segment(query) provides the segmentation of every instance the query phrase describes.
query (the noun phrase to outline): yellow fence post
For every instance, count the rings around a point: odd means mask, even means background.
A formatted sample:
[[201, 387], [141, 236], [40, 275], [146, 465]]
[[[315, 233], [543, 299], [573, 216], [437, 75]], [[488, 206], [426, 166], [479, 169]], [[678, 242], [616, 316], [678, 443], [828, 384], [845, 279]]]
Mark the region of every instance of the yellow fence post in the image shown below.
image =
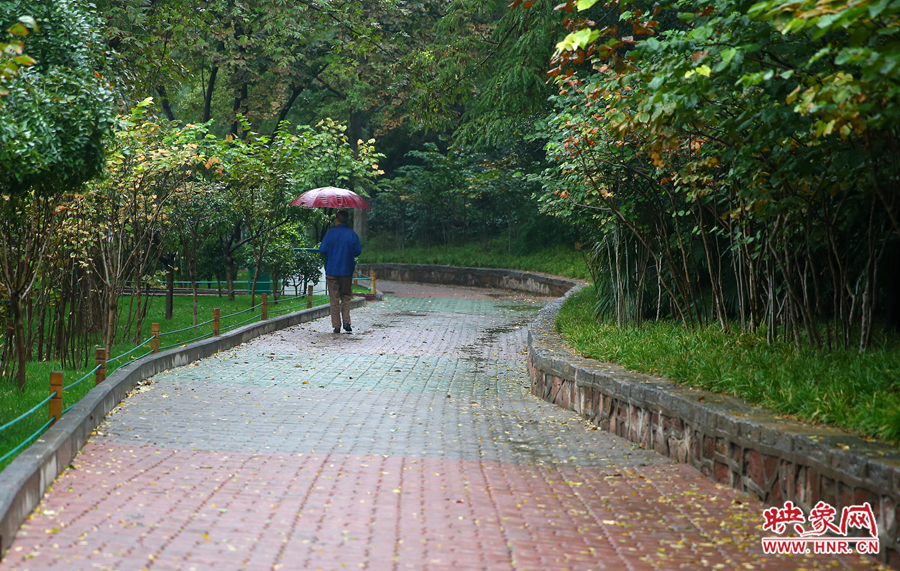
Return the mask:
[[95, 363], [98, 367], [95, 373], [95, 385], [98, 385], [106, 379], [106, 350], [103, 348], [97, 348], [95, 352]]
[[159, 339], [160, 327], [159, 323], [152, 323], [151, 328], [151, 333], [152, 337], [151, 346], [152, 353], [157, 353], [159, 349]]
[[267, 317], [267, 304], [268, 300], [267, 298], [267, 294], [262, 294], [262, 302], [261, 319], [266, 321]]
[[307, 308], [312, 308], [313, 306], [313, 290], [314, 286], [312, 285], [308, 285], [307, 302]]
[[213, 311], [213, 315], [212, 332], [213, 336], [219, 336], [220, 330], [220, 309], [216, 308]]
[[61, 418], [62, 411], [63, 373], [59, 371], [51, 372], [50, 381], [50, 394], [53, 395], [49, 403], [49, 419], [51, 419], [55, 422]]
[[372, 294], [376, 294], [376, 273], [373, 269], [373, 271], [371, 271], [371, 280], [370, 289]]

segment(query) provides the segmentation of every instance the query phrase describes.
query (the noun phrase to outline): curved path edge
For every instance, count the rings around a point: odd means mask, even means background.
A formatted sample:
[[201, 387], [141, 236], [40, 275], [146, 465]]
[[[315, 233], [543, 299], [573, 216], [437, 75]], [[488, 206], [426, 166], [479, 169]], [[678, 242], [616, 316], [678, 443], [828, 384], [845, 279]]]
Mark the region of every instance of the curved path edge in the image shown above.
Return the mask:
[[527, 351], [532, 393], [539, 398], [576, 412], [603, 430], [692, 466], [709, 479], [752, 495], [764, 503], [781, 507], [788, 499], [808, 513], [821, 500], [840, 510], [844, 507], [869, 502], [876, 516], [881, 547], [878, 559], [900, 570], [900, 546], [897, 523], [900, 494], [900, 455], [897, 448], [866, 440], [838, 429], [781, 418], [734, 398], [676, 384], [662, 378], [630, 372], [616, 365], [585, 358], [574, 353], [556, 332], [555, 319], [566, 298], [582, 288], [578, 285], [543, 308], [529, 330]]
[[[0, 473], [0, 559], [11, 544], [19, 527], [39, 504], [43, 494], [84, 445], [91, 433], [114, 407], [119, 404], [140, 381], [165, 370], [182, 366], [244, 343], [259, 336], [330, 315], [329, 305], [322, 305], [247, 325], [219, 336], [141, 358], [121, 367], [86, 395]], [[354, 299], [351, 307], [356, 308], [366, 304], [364, 299]]]
[[565, 299], [585, 286], [574, 280], [521, 271], [404, 264], [365, 264], [366, 271], [376, 271], [379, 279], [514, 289], [560, 296], [546, 305], [529, 328], [527, 346], [527, 363], [533, 395], [577, 413], [600, 428], [692, 467], [711, 480], [746, 492], [766, 504], [780, 506], [789, 499], [807, 514], [821, 500], [840, 510], [844, 507], [869, 502], [877, 519], [881, 548], [878, 559], [900, 570], [900, 541], [897, 521], [900, 517], [900, 451], [895, 447], [869, 441], [837, 429], [785, 419], [731, 397], [677, 385], [663, 378], [630, 372], [614, 364], [601, 362], [576, 355], [555, 331], [556, 316]]

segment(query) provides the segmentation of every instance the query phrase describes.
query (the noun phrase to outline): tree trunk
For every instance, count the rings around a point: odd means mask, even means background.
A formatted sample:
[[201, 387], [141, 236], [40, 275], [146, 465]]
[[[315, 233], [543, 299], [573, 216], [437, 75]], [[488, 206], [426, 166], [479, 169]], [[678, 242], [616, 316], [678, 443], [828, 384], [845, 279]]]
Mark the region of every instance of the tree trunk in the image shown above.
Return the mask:
[[45, 325], [47, 310], [49, 303], [49, 296], [45, 293], [41, 296], [44, 298], [42, 303], [39, 306], [39, 314], [37, 318], [38, 325], [37, 338], [36, 345], [37, 343], [37, 357], [38, 361], [43, 361], [43, 346], [45, 334]]
[[[128, 334], [131, 329], [133, 322], [136, 317], [135, 312], [135, 298], [137, 295], [137, 305], [140, 309], [140, 295], [142, 279], [136, 279], [137, 287], [132, 286], [131, 291], [131, 295], [129, 301], [128, 316], [120, 338], [124, 342], [129, 336]], [[139, 275], [136, 271], [135, 275]]]
[[165, 86], [157, 86], [157, 93], [160, 95], [162, 108], [166, 116], [169, 121], [175, 121], [175, 116], [170, 104]]
[[204, 96], [203, 118], [202, 122], [205, 123], [209, 121], [211, 117], [211, 104], [217, 76], [218, 66], [213, 66], [211, 70], [209, 81]]
[[273, 136], [277, 132], [281, 125], [286, 119], [286, 118], [297, 98], [305, 88], [301, 86], [299, 87], [294, 87], [288, 100], [281, 108], [273, 129]]
[[116, 295], [116, 284], [112, 283], [108, 293], [109, 299], [107, 318], [107, 330], [105, 346], [107, 355], [111, 355], [111, 348], [115, 333], [116, 314], [118, 307], [118, 299]]
[[234, 260], [232, 256], [226, 256], [226, 278], [228, 297], [229, 301], [235, 301], [234, 280], [234, 275], [233, 271], [234, 267]]
[[166, 296], [165, 319], [169, 320], [173, 318], [174, 297], [174, 266], [168, 266], [166, 278]]
[[[247, 111], [245, 103], [248, 97], [248, 88], [246, 83], [243, 83], [234, 100], [233, 111], [234, 118], [232, 124], [231, 133], [234, 137], [238, 137], [241, 126], [237, 116], [239, 112], [246, 118]], [[242, 138], [246, 137], [247, 132], [243, 132]]]
[[133, 339], [133, 343], [140, 343], [142, 332], [143, 321], [146, 317], [151, 296], [150, 282], [146, 281], [144, 287], [144, 300], [143, 307], [139, 309], [135, 330], [135, 335]]
[[196, 278], [192, 276], [192, 292], [193, 302], [192, 321], [192, 325], [197, 325], [198, 321], [198, 286]]
[[16, 291], [9, 291], [9, 302], [12, 313], [13, 319], [14, 340], [13, 340], [16, 357], [17, 369], [16, 375], [18, 387], [20, 391], [24, 391], [26, 386], [26, 365], [27, 357], [26, 352], [25, 331], [22, 306], [22, 299], [20, 293]]
[[235, 301], [234, 280], [236, 275], [234, 253], [232, 246], [236, 240], [240, 240], [241, 226], [240, 222], [236, 222], [229, 235], [223, 236], [221, 240], [223, 261], [225, 266], [228, 297], [230, 301]]
[[257, 263], [254, 269], [254, 274], [251, 279], [250, 293], [251, 299], [251, 310], [255, 305], [255, 298], [256, 282], [258, 278], [259, 272], [259, 264]]
[[251, 281], [250, 296], [251, 294], [251, 308], [256, 305], [255, 302], [256, 285], [260, 272], [260, 268], [263, 259], [265, 255], [265, 249], [264, 247], [260, 249], [260, 253], [256, 259], [255, 262], [254, 274]]

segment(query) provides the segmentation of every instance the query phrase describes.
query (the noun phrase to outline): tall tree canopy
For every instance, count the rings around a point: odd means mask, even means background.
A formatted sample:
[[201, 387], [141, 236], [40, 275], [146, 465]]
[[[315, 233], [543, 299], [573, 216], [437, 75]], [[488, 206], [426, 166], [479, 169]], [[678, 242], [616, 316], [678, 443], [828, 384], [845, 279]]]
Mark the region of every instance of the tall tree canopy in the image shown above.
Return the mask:
[[[27, 37], [28, 60], [19, 59], [19, 64], [29, 64], [3, 74], [1, 87], [4, 93], [0, 110], [0, 266], [0, 279], [9, 301], [16, 359], [6, 359], [3, 364], [6, 372], [17, 366], [18, 386], [25, 387], [25, 366], [30, 350], [26, 343], [23, 303], [30, 296], [55, 233], [57, 197], [78, 187], [99, 173], [105, 164], [105, 141], [113, 121], [112, 91], [100, 72], [103, 43], [98, 32], [99, 21], [83, 3], [67, 0], [38, 0], [28, 4], [29, 15], [21, 13], [27, 7], [20, 2], [0, 1], [0, 29], [11, 29], [23, 36], [22, 24], [31, 24], [34, 33]], [[22, 48], [11, 41], [15, 52]]]
[[308, 0], [289, 4], [276, 0], [212, 0], [190, 3], [180, 0], [166, 0], [150, 3], [139, 0], [103, 0], [103, 11], [107, 19], [107, 43], [120, 53], [115, 63], [118, 75], [127, 81], [125, 88], [133, 102], [153, 95], [168, 118], [188, 122], [214, 121], [212, 129], [220, 134], [242, 130], [236, 115], [242, 114], [254, 130], [272, 134], [284, 119], [296, 124], [312, 124], [327, 116], [348, 120], [353, 113], [379, 114], [386, 122], [399, 121], [394, 111], [401, 88], [396, 71], [405, 54], [427, 41], [423, 36], [434, 16], [438, 2], [397, 2], [390, 0], [360, 3], [330, 3]]
[[[561, 93], [547, 136], [559, 169], [547, 179], [551, 208], [582, 214], [593, 221], [606, 251], [597, 251], [603, 266], [611, 269], [612, 290], [629, 298], [604, 303], [639, 322], [652, 298], [688, 323], [714, 318], [725, 328], [730, 316], [740, 315], [742, 329], [765, 327], [770, 341], [781, 331], [798, 346], [806, 342], [818, 348], [856, 344], [861, 352], [869, 347], [878, 311], [898, 295], [896, 282], [883, 277], [897, 267], [900, 238], [900, 52], [898, 46], [900, 3], [859, 1], [822, 3], [767, 0], [758, 3], [697, 1], [660, 3], [651, 15], [632, 5], [620, 13], [618, 26], [601, 27], [581, 22], [557, 47]], [[573, 74], [569, 63], [593, 56], [597, 70]], [[643, 295], [648, 283], [667, 287], [665, 294]], [[616, 272], [632, 273], [631, 286], [617, 277]], [[641, 262], [629, 269], [620, 265], [630, 257]]]
[[0, 2], [0, 29], [11, 29], [24, 15], [32, 18], [37, 28], [25, 41], [28, 56], [36, 62], [32, 65], [19, 68], [17, 75], [3, 79], [2, 87], [7, 93], [0, 108], [0, 192], [8, 194], [29, 192], [57, 192], [72, 188], [96, 175], [103, 167], [105, 137], [113, 120], [112, 91], [101, 73], [104, 43], [99, 33], [100, 21], [83, 3], [70, 0], [37, 0], [27, 4], [7, 0]]

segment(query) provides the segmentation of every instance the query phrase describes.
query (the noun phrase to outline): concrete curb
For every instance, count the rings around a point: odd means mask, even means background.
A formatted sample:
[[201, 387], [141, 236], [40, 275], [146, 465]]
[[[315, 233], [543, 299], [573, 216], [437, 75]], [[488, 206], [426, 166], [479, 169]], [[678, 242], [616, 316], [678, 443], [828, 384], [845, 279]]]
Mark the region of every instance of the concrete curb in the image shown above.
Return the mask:
[[897, 522], [900, 497], [900, 452], [894, 447], [867, 441], [837, 429], [784, 419], [730, 397], [678, 385], [661, 378], [629, 372], [616, 365], [576, 356], [555, 331], [555, 319], [566, 297], [581, 289], [577, 286], [542, 309], [528, 331], [527, 362], [533, 395], [575, 412], [602, 429], [681, 462], [689, 464], [711, 480], [742, 490], [767, 504], [780, 507], [789, 499], [808, 513], [821, 500], [840, 510], [844, 507], [869, 502], [877, 519], [881, 549], [878, 560], [900, 569], [900, 545]]
[[[329, 305], [324, 305], [247, 325], [219, 336], [148, 356], [123, 366], [92, 390], [33, 444], [25, 450], [0, 473], [0, 557], [10, 546], [19, 527], [38, 505], [45, 491], [85, 444], [91, 432], [139, 381], [166, 370], [184, 365], [247, 342], [259, 336], [330, 315]], [[365, 299], [351, 301], [353, 309], [365, 305]]]
[[379, 280], [465, 286], [470, 287], [491, 287], [532, 293], [542, 295], [561, 296], [571, 289], [578, 281], [561, 277], [515, 270], [455, 267], [451, 266], [381, 263], [379, 264], [359, 264], [358, 267], [361, 272], [368, 274], [375, 271]]

